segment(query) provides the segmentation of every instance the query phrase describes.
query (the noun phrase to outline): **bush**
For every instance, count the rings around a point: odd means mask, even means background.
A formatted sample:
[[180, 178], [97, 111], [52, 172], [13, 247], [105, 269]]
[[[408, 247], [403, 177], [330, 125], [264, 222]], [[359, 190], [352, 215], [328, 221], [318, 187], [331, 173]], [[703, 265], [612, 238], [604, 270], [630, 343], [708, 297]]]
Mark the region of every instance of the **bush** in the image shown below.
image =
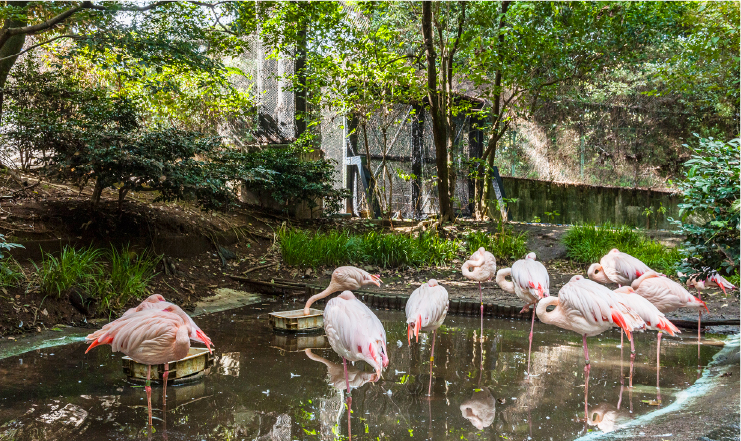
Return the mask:
[[719, 140], [699, 138], [699, 144], [692, 156], [684, 165], [686, 169], [686, 179], [678, 184], [685, 200], [680, 205], [680, 220], [669, 219], [678, 226], [687, 239], [681, 246], [683, 259], [679, 266], [679, 271], [689, 275], [705, 267], [710, 267], [728, 275], [738, 272], [740, 251], [739, 196], [741, 185], [739, 181], [739, 138], [724, 142]]
[[469, 256], [482, 247], [493, 254], [497, 259], [510, 260], [515, 260], [524, 258], [528, 251], [526, 243], [527, 241], [527, 233], [523, 232], [518, 233], [511, 228], [505, 227], [503, 230], [494, 234], [483, 231], [470, 232], [466, 237], [466, 248]]
[[128, 246], [119, 251], [112, 247], [107, 254], [110, 262], [110, 269], [109, 278], [103, 279], [92, 287], [91, 291], [104, 308], [110, 311], [124, 306], [132, 298], [144, 297], [149, 282], [155, 274], [155, 269], [161, 258], [146, 251], [137, 256]]
[[609, 224], [598, 226], [591, 224], [572, 226], [563, 237], [563, 241], [566, 246], [568, 257], [578, 262], [585, 263], [599, 262], [600, 258], [606, 254], [612, 249], [616, 248], [637, 258], [656, 271], [668, 273], [672, 273], [680, 256], [679, 251], [675, 248], [670, 248], [652, 240], [637, 231], [626, 226], [614, 227]]
[[64, 246], [58, 258], [46, 252], [42, 254], [42, 264], [40, 268], [37, 267], [40, 286], [43, 293], [60, 297], [74, 287], [80, 287], [83, 292], [90, 292], [90, 286], [98, 282], [103, 277], [103, 269], [100, 263], [101, 252], [92, 248], [79, 250], [70, 246]]

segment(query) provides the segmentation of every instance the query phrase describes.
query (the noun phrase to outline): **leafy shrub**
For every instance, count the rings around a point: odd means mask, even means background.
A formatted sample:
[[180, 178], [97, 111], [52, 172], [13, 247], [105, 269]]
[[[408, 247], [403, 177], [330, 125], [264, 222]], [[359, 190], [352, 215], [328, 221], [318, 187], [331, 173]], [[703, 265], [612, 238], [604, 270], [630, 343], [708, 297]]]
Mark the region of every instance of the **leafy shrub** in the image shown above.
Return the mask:
[[103, 269], [100, 263], [102, 253], [98, 250], [91, 248], [79, 250], [71, 246], [65, 246], [58, 257], [48, 253], [42, 253], [42, 265], [37, 269], [41, 289], [44, 293], [60, 297], [74, 287], [82, 287], [83, 291], [89, 291], [89, 285], [94, 283], [103, 276]]
[[724, 142], [719, 140], [699, 138], [699, 144], [692, 156], [684, 165], [686, 169], [686, 179], [678, 184], [683, 194], [684, 201], [680, 205], [680, 219], [671, 221], [680, 227], [681, 231], [688, 239], [681, 245], [683, 260], [679, 267], [680, 272], [690, 274], [704, 267], [710, 267], [728, 275], [738, 271], [740, 251], [739, 196], [741, 185], [739, 181], [739, 138]]
[[112, 247], [107, 254], [110, 264], [109, 277], [95, 283], [91, 290], [104, 308], [108, 310], [112, 310], [122, 307], [132, 298], [144, 297], [149, 282], [155, 274], [155, 269], [161, 258], [148, 252], [137, 255], [126, 247], [119, 251]]
[[585, 263], [599, 262], [600, 258], [606, 254], [612, 249], [616, 248], [637, 258], [656, 271], [671, 273], [680, 257], [679, 251], [675, 248], [670, 248], [652, 240], [637, 231], [626, 226], [614, 227], [609, 224], [598, 226], [590, 224], [572, 226], [563, 237], [563, 241], [566, 246], [568, 257], [578, 262]]
[[528, 251], [526, 243], [527, 241], [527, 233], [523, 232], [515, 232], [513, 229], [505, 227], [503, 230], [494, 234], [483, 231], [470, 232], [466, 237], [466, 249], [469, 255], [476, 251], [481, 247], [492, 253], [497, 259], [512, 260], [522, 259]]

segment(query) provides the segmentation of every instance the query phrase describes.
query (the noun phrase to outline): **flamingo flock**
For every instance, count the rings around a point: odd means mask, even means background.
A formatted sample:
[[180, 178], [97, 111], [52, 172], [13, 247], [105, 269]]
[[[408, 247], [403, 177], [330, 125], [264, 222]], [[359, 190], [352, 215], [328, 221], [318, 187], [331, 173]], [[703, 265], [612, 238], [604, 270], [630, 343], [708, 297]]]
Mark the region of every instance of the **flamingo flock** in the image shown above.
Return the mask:
[[[481, 307], [481, 332], [483, 332], [483, 296], [481, 284], [495, 278], [498, 285], [506, 292], [514, 294], [524, 303], [521, 313], [532, 309], [531, 328], [529, 336], [527, 377], [531, 375], [530, 366], [534, 322], [536, 315], [542, 323], [572, 331], [582, 336], [587, 384], [589, 376], [590, 363], [587, 339], [612, 328], [619, 328], [631, 343], [631, 367], [634, 354], [633, 333], [649, 329], [657, 331], [657, 373], [659, 365], [661, 335], [665, 332], [673, 335], [680, 330], [663, 315], [681, 308], [697, 309], [699, 315], [707, 306], [699, 297], [700, 290], [713, 285], [725, 290], [736, 288], [714, 272], [690, 276], [686, 285], [698, 289], [698, 297], [691, 295], [683, 286], [656, 272], [634, 257], [614, 249], [590, 266], [587, 272], [588, 278], [576, 274], [559, 291], [557, 296], [550, 296], [550, 277], [545, 266], [536, 260], [536, 253], [529, 253], [510, 267], [497, 270], [494, 256], [481, 247], [461, 266], [463, 277], [479, 283]], [[389, 364], [386, 333], [382, 323], [370, 308], [356, 298], [352, 291], [367, 285], [381, 286], [381, 277], [351, 266], [336, 268], [327, 288], [307, 301], [303, 312], [308, 315], [313, 303], [338, 291], [339, 295], [328, 301], [324, 310], [324, 329], [331, 348], [343, 359], [342, 367], [308, 351], [306, 356], [327, 365], [332, 385], [347, 392], [348, 426], [350, 422], [351, 387], [378, 381]], [[210, 353], [213, 342], [180, 307], [166, 301], [161, 295], [153, 295], [85, 339], [90, 343], [86, 353], [98, 345], [110, 345], [113, 352], [122, 352], [137, 362], [148, 366], [146, 385], [150, 428], [152, 423], [151, 390], [151, 366], [164, 364], [163, 384], [166, 388], [169, 364], [185, 357], [188, 353], [191, 341], [205, 344]], [[448, 311], [449, 297], [447, 290], [432, 278], [410, 294], [405, 307], [408, 345], [418, 342], [420, 332], [432, 332], [428, 396], [432, 396], [432, 381], [436, 331], [444, 323]], [[479, 430], [492, 423], [493, 417], [478, 407], [494, 410], [493, 398], [483, 395], [460, 407], [462, 412]], [[348, 371], [347, 361], [364, 361], [376, 372], [367, 375], [353, 367]], [[602, 284], [615, 283], [620, 287], [613, 291]], [[700, 318], [698, 318], [698, 345], [700, 337]], [[163, 388], [163, 405], [167, 390]]]

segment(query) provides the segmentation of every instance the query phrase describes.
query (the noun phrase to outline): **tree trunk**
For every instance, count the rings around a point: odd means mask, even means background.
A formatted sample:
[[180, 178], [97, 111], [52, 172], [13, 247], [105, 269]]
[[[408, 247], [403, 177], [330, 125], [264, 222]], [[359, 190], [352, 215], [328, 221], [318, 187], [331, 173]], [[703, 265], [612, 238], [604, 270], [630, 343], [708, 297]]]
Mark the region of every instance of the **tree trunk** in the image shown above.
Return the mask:
[[470, 120], [469, 139], [469, 157], [471, 160], [475, 159], [479, 160], [473, 164], [469, 174], [473, 175], [469, 179], [469, 199], [474, 198], [469, 201], [469, 209], [473, 218], [480, 221], [483, 217], [483, 209], [478, 202], [482, 200], [483, 185], [484, 181], [484, 167], [480, 160], [483, 155], [483, 132], [481, 128], [483, 121], [477, 117], [472, 116]]
[[[17, 56], [0, 60], [0, 126], [2, 123], [2, 116], [4, 97], [4, 88], [11, 69], [17, 60]], [[11, 36], [0, 49], [0, 58], [9, 57], [20, 52], [24, 46], [25, 40], [25, 33], [19, 35]], [[21, 19], [14, 18], [5, 20], [2, 27], [2, 31], [12, 27], [25, 27], [27, 24], [27, 19], [25, 15]], [[19, 1], [14, 4], [15, 7], [22, 8], [27, 5], [28, 1]]]
[[443, 223], [453, 220], [453, 213], [449, 190], [447, 138], [447, 129], [445, 121], [444, 107], [438, 90], [437, 79], [436, 53], [432, 33], [432, 4], [428, 1], [423, 2], [422, 31], [426, 52], [427, 74], [427, 90], [433, 129], [433, 136], [436, 154], [438, 196], [439, 200], [440, 219]]
[[419, 220], [422, 216], [422, 165], [424, 153], [424, 107], [419, 104], [413, 104], [414, 113], [411, 124], [411, 141], [412, 145], [411, 160], [411, 173], [415, 176], [412, 182], [411, 196], [412, 202], [412, 219]]
[[100, 178], [99, 177], [96, 181], [92, 195], [93, 210], [97, 210], [101, 197], [102, 192], [104, 188], [103, 182], [102, 182]]
[[[295, 62], [295, 70], [298, 83], [294, 96], [295, 104], [295, 112], [298, 117], [296, 120], [296, 138], [298, 139], [305, 133], [307, 126], [308, 111], [307, 100], [307, 83], [306, 68], [307, 46], [307, 25], [305, 17], [301, 17], [297, 34], [297, 50]], [[299, 8], [306, 7], [302, 2], [297, 2]]]

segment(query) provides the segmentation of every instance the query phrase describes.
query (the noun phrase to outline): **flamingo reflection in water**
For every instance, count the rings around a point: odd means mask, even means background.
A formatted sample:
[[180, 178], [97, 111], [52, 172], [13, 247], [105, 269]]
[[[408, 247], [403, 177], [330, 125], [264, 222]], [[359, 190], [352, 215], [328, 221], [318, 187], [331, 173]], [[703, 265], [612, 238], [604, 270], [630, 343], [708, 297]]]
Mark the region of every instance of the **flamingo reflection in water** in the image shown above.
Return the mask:
[[[481, 358], [478, 383], [471, 398], [461, 403], [460, 408], [463, 417], [476, 427], [479, 431], [492, 425], [495, 419], [496, 411], [496, 401], [488, 387], [481, 385], [483, 377], [484, 357], [483, 344], [484, 339], [482, 326], [479, 331], [479, 351]], [[474, 345], [474, 363], [476, 356], [476, 349]], [[476, 332], [474, 330], [474, 338]]]

